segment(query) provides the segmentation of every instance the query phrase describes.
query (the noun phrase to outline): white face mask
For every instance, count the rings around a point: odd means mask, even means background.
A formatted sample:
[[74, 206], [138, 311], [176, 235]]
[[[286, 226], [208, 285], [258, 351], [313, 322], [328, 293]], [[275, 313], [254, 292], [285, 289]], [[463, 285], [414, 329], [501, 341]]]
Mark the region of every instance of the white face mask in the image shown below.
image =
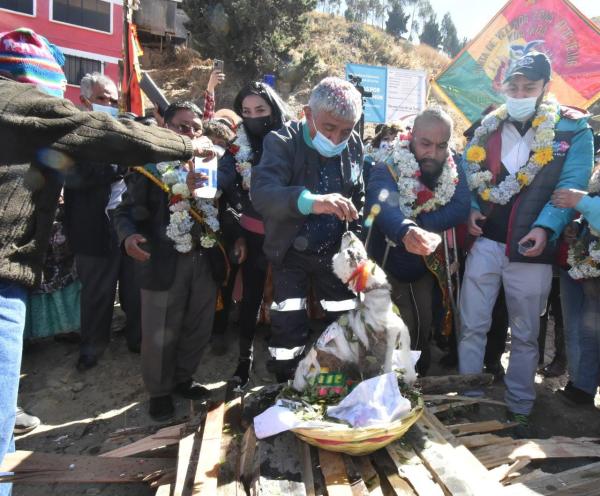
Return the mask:
[[514, 98], [506, 95], [506, 100], [507, 110], [510, 117], [515, 120], [521, 122], [526, 121], [535, 114], [537, 102], [539, 97], [519, 98]]
[[119, 109], [111, 106], [107, 106], [94, 103], [92, 103], [92, 110], [94, 111], [103, 112], [112, 116], [113, 117], [117, 117], [118, 113], [119, 113]]

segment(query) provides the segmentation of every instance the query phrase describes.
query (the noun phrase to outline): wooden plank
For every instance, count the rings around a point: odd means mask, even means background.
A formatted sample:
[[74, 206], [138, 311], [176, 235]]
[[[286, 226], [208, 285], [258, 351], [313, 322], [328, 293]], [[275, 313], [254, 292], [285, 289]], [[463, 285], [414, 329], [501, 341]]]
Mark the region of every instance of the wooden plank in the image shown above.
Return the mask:
[[358, 456], [353, 458], [353, 462], [356, 468], [359, 472], [369, 492], [369, 496], [384, 496], [381, 481], [379, 475], [373, 466], [368, 456]]
[[394, 495], [401, 496], [416, 496], [415, 492], [409, 483], [400, 476], [395, 464], [388, 455], [386, 450], [379, 450], [371, 454], [371, 459], [381, 475], [381, 477], [387, 480]]
[[207, 413], [205, 425], [203, 430], [199, 456], [196, 469], [193, 480], [191, 495], [195, 496], [200, 495], [214, 496], [217, 492], [217, 480], [220, 462], [219, 457], [221, 446], [222, 433], [224, 421], [225, 403], [221, 402]]
[[249, 489], [249, 494], [253, 496], [264, 495], [275, 495], [306, 496], [306, 491], [300, 454], [299, 441], [293, 433], [285, 432], [278, 435], [256, 441], [256, 449], [254, 457], [253, 477]]
[[448, 401], [452, 402], [477, 403], [491, 404], [501, 406], [506, 406], [506, 403], [496, 400], [490, 399], [486, 397], [473, 397], [457, 395], [431, 394], [423, 394], [423, 402], [433, 402]]
[[253, 459], [255, 454], [257, 441], [255, 432], [253, 426], [250, 426], [243, 435], [241, 447], [239, 470], [239, 474], [238, 478], [248, 487], [251, 482], [253, 474], [252, 472], [254, 463]]
[[313, 466], [311, 456], [310, 445], [302, 441], [298, 440], [298, 445], [300, 450], [301, 468], [305, 485], [306, 491], [306, 496], [316, 496], [314, 476], [313, 473]]
[[600, 462], [593, 463], [554, 474], [545, 474], [542, 476], [505, 487], [505, 496], [513, 496], [534, 494], [538, 495], [567, 496], [591, 496], [600, 492]]
[[418, 383], [421, 387], [422, 391], [429, 394], [438, 393], [444, 393], [478, 389], [492, 384], [494, 379], [493, 374], [482, 373], [481, 374], [448, 375], [440, 376], [428, 376], [419, 378]]
[[515, 441], [513, 438], [500, 436], [493, 434], [485, 433], [487, 434], [477, 434], [460, 437], [460, 443], [470, 449], [477, 448], [485, 446], [501, 444], [509, 444]]
[[241, 398], [239, 396], [226, 403], [223, 421], [224, 423], [222, 433], [220, 456], [221, 464], [217, 480], [218, 496], [236, 496], [245, 494], [240, 477], [240, 462], [241, 440], [235, 435], [240, 432], [241, 426], [240, 420], [241, 412]]
[[345, 465], [348, 478], [352, 492], [353, 496], [370, 496], [370, 493], [365, 482], [362, 477], [362, 475], [354, 462], [354, 457], [349, 455], [343, 454], [342, 457]]
[[159, 429], [156, 433], [134, 442], [99, 455], [101, 457], [126, 457], [150, 451], [170, 445], [177, 444], [182, 437], [188, 426], [187, 422]]
[[488, 468], [492, 468], [506, 463], [510, 463], [519, 458], [541, 459], [554, 458], [570, 458], [585, 457], [600, 458], [600, 445], [592, 442], [560, 437], [554, 437], [547, 439], [516, 440], [511, 443], [482, 447], [473, 450], [474, 455], [480, 460], [482, 464]]
[[475, 422], [447, 425], [446, 427], [450, 433], [451, 433], [455, 436], [463, 436], [469, 434], [480, 433], [484, 433], [508, 429], [518, 425], [518, 422], [501, 422], [497, 420], [489, 420], [487, 421]]
[[0, 482], [17, 481], [33, 484], [66, 483], [122, 483], [141, 482], [145, 480], [149, 482], [158, 478], [174, 466], [174, 461], [170, 459], [154, 458], [149, 459], [141, 458], [103, 458], [95, 456], [44, 453], [20, 450], [6, 455], [0, 467], [0, 472], [13, 472], [14, 476], [0, 476]]
[[[191, 470], [190, 463], [193, 463], [193, 452], [198, 451], [199, 441], [198, 432], [194, 432], [180, 440], [177, 461], [177, 465], [176, 480], [174, 488], [174, 496], [182, 496], [190, 493], [189, 479]], [[196, 450], [193, 449], [196, 444]]]
[[489, 471], [492, 476], [496, 480], [502, 482], [509, 477], [514, 474], [518, 473], [532, 461], [528, 458], [519, 458], [511, 464], [502, 465], [493, 469]]
[[502, 486], [491, 478], [488, 472], [468, 449], [461, 445], [454, 446], [447, 441], [437, 430], [425, 414], [412, 427], [404, 438], [413, 448], [437, 482], [450, 493], [456, 496], [474, 496], [498, 494], [502, 490]]
[[445, 494], [440, 486], [433, 480], [432, 475], [423, 464], [419, 457], [412, 448], [398, 441], [396, 441], [387, 446], [386, 449], [391, 459], [394, 463], [400, 475], [409, 482], [419, 496], [442, 496]]
[[323, 474], [327, 488], [328, 496], [353, 496], [346, 470], [345, 464], [341, 454], [319, 449], [318, 453], [321, 470]]
[[435, 429], [437, 433], [441, 436], [449, 443], [454, 446], [461, 444], [456, 437], [448, 430], [447, 426], [442, 423], [435, 415], [430, 412], [428, 408], [425, 408], [422, 417], [426, 419], [428, 424]]

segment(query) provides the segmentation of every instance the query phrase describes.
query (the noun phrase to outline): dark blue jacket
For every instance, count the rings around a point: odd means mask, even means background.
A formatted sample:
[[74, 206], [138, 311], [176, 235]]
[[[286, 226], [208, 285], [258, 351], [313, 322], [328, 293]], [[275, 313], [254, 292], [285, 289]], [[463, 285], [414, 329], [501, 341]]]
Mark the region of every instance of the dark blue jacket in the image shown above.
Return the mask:
[[[405, 282], [412, 282], [418, 279], [425, 273], [427, 269], [421, 256], [415, 255], [406, 251], [401, 240], [410, 226], [418, 226], [428, 231], [439, 233], [466, 221], [470, 211], [470, 195], [464, 171], [458, 166], [459, 181], [450, 202], [434, 211], [421, 214], [414, 221], [405, 217], [394, 198], [398, 199], [398, 187], [386, 165], [378, 162], [371, 170], [369, 182], [366, 193], [365, 212], [370, 212], [372, 206], [379, 203], [382, 211], [376, 216], [370, 239], [368, 249], [370, 256], [381, 265], [386, 245], [386, 237], [398, 245], [390, 249], [384, 270], [400, 281]], [[386, 190], [390, 193], [386, 202], [381, 203], [378, 199], [382, 190]], [[365, 226], [365, 235], [368, 230]]]

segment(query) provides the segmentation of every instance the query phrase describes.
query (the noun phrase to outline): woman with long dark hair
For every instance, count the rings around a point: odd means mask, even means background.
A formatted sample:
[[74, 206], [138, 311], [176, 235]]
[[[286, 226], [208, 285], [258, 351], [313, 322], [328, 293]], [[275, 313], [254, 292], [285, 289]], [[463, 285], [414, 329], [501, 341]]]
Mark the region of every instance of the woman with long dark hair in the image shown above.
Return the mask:
[[259, 163], [262, 154], [264, 137], [271, 131], [278, 129], [292, 117], [286, 105], [271, 87], [261, 82], [252, 82], [241, 89], [234, 101], [234, 111], [244, 119], [237, 129], [237, 137], [234, 143], [219, 162], [220, 178], [223, 178], [220, 187], [229, 205], [240, 214], [241, 235], [235, 243], [234, 252], [242, 265], [243, 283], [243, 296], [240, 311], [239, 361], [233, 376], [243, 387], [248, 381], [250, 368], [252, 363], [252, 344], [255, 332], [257, 316], [262, 299], [267, 267], [267, 262], [262, 250], [264, 238], [264, 228], [261, 216], [254, 209], [250, 200], [250, 180], [253, 167]]

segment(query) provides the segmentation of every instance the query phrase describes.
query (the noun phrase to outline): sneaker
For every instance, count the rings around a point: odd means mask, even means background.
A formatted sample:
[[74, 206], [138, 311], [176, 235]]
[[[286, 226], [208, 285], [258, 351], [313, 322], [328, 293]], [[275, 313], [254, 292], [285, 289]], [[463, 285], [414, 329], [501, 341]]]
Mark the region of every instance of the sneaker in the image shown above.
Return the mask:
[[97, 358], [93, 356], [89, 355], [80, 355], [76, 367], [79, 372], [84, 372], [96, 366], [97, 364]]
[[534, 437], [533, 431], [533, 427], [530, 421], [530, 416], [528, 415], [511, 412], [509, 411], [507, 416], [509, 421], [513, 422], [517, 422], [519, 424], [512, 428], [514, 437], [518, 439], [528, 439]]
[[171, 419], [174, 415], [174, 407], [172, 399], [170, 395], [164, 395], [166, 396], [152, 397], [150, 398], [149, 407], [149, 414], [151, 418], [155, 421], [159, 422], [163, 422]]
[[570, 380], [564, 389], [556, 391], [559, 397], [563, 399], [572, 406], [587, 405], [594, 405], [594, 401], [595, 395], [588, 393], [581, 389], [574, 386]]
[[209, 390], [201, 385], [201, 384], [191, 379], [190, 380], [177, 384], [174, 389], [174, 392], [178, 394], [187, 399], [196, 400], [203, 400], [207, 399], [210, 395]]
[[37, 417], [29, 414], [24, 411], [21, 407], [17, 407], [14, 431], [13, 431], [15, 435], [20, 435], [25, 434], [32, 431], [38, 427], [41, 423], [40, 419]]
[[240, 387], [244, 387], [248, 383], [249, 379], [249, 375], [252, 362], [250, 358], [240, 358], [237, 367], [232, 376], [232, 380], [239, 382]]

